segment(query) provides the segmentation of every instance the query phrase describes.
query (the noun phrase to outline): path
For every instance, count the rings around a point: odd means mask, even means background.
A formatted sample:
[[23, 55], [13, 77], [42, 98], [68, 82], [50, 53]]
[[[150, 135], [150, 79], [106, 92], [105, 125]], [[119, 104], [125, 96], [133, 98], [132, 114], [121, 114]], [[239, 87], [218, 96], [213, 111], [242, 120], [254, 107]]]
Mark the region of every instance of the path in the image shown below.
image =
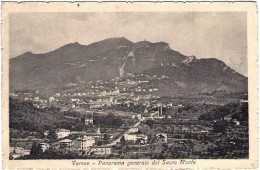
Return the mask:
[[138, 122], [131, 126], [123, 133], [115, 140], [110, 143], [104, 146], [111, 146], [115, 145], [119, 142], [120, 142], [121, 137], [125, 135], [127, 133], [129, 133], [130, 129], [138, 126], [141, 122], [142, 120], [143, 122], [143, 119], [139, 119]]

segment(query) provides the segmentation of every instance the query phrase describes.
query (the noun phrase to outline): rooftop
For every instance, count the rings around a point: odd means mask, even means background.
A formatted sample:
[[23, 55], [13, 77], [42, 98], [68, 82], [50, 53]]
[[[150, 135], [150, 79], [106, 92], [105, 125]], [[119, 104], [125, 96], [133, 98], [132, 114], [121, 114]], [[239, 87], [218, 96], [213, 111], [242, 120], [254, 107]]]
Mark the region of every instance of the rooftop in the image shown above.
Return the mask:
[[111, 148], [111, 146], [92, 146], [89, 148]]
[[71, 143], [73, 141], [69, 139], [65, 139], [58, 142], [63, 143]]
[[70, 130], [64, 129], [57, 129], [56, 132], [70, 132]]
[[84, 140], [96, 140], [91, 136], [85, 136], [81, 139]]

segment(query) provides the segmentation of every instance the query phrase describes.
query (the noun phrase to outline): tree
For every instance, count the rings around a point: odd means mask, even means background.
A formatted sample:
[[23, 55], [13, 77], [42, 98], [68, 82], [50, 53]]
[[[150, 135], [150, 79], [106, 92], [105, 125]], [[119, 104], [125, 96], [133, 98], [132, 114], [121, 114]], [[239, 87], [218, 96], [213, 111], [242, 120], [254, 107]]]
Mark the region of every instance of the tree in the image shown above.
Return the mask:
[[84, 123], [81, 122], [75, 125], [75, 130], [78, 131], [83, 131], [84, 129]]
[[221, 121], [216, 122], [213, 126], [213, 130], [217, 133], [224, 133], [226, 130], [226, 126], [225, 122]]
[[41, 154], [42, 153], [43, 153], [40, 145], [38, 143], [37, 148], [36, 152], [37, 150], [37, 155]]
[[104, 134], [104, 140], [105, 144], [109, 143], [110, 139], [108, 134]]
[[144, 123], [147, 124], [152, 130], [154, 123], [152, 120], [148, 120]]
[[165, 159], [165, 156], [161, 153], [158, 157], [158, 159]]
[[56, 139], [57, 137], [54, 129], [51, 129], [48, 136], [50, 139]]
[[93, 120], [95, 125], [97, 125], [101, 127], [105, 127], [107, 128], [112, 127], [117, 128], [119, 127], [124, 123], [121, 117], [117, 116], [116, 117], [113, 113], [109, 113], [109, 114], [105, 116], [99, 115], [97, 115], [93, 116]]
[[120, 140], [121, 143], [125, 143], [125, 141], [126, 141], [124, 136], [122, 136]]
[[32, 146], [30, 151], [30, 155], [36, 156], [38, 153], [38, 148], [35, 141], [34, 142]]

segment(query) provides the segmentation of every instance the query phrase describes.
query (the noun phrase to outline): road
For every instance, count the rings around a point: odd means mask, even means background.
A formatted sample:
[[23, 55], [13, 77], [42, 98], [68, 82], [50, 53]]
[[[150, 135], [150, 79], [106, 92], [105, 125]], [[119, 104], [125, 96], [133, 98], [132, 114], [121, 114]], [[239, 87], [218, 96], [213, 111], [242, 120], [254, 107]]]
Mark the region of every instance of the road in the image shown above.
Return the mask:
[[141, 122], [142, 120], [143, 122], [143, 119], [139, 119], [138, 122], [128, 128], [128, 130], [127, 130], [123, 133], [115, 140], [110, 143], [105, 145], [106, 146], [111, 146], [115, 145], [119, 142], [120, 142], [121, 137], [127, 133], [129, 133], [130, 129], [138, 126]]

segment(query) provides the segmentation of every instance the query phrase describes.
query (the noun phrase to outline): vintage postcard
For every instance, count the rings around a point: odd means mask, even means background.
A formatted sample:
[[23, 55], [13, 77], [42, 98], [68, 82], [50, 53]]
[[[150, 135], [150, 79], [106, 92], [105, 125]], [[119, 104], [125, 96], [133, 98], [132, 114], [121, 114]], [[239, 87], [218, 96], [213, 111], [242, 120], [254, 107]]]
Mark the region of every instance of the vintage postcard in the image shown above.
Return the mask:
[[71, 169], [146, 169], [258, 169], [258, 97], [257, 82], [258, 78], [257, 63], [257, 7], [255, 2], [218, 2], [184, 3], [164, 2], [160, 3], [92, 2], [52, 2], [48, 3], [32, 2], [19, 3], [2, 2], [2, 124], [3, 168], [12, 169], [46, 169], [50, 168]]

